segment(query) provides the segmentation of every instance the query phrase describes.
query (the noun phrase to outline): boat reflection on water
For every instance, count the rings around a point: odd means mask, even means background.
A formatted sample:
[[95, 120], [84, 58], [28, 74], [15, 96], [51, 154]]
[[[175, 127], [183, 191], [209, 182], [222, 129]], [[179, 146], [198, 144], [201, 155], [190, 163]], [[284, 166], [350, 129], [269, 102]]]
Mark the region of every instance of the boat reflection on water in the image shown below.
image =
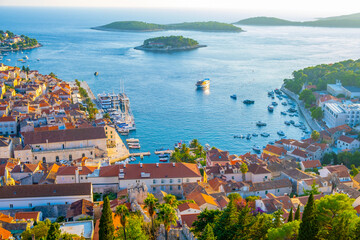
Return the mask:
[[210, 89], [209, 88], [206, 88], [202, 89], [196, 89], [196, 92], [199, 94], [206, 95], [210, 95]]

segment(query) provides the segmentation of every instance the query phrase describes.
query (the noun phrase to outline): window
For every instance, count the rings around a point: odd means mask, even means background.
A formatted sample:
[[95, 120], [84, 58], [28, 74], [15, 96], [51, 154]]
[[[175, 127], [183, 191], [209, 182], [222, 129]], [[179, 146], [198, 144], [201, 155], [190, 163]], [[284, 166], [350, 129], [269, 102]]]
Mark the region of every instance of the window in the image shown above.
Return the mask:
[[178, 186], [178, 190], [181, 190], [181, 186], [179, 184]]
[[280, 189], [276, 190], [279, 192], [280, 192]]
[[164, 180], [162, 178], [161, 183], [164, 183]]
[[69, 202], [65, 202], [66, 206], [68, 203]]
[[35, 156], [34, 159], [37, 160], [37, 156]]
[[10, 204], [10, 209], [13, 209], [13, 204]]
[[93, 155], [93, 152], [91, 150], [90, 155]]
[[174, 189], [172, 188], [174, 187], [170, 186], [170, 191]]
[[59, 156], [56, 156], [56, 162], [59, 162]]
[[181, 183], [181, 179], [178, 179], [178, 183]]
[[81, 180], [83, 180], [83, 177], [81, 177]]
[[84, 154], [83, 152], [82, 157], [85, 157], [85, 153]]
[[52, 204], [49, 202], [46, 204], [49, 206]]
[[155, 178], [153, 181], [153, 184], [157, 183], [156, 182]]
[[46, 157], [43, 157], [42, 159], [43, 163], [46, 163]]
[[69, 161], [72, 161], [72, 155], [70, 153], [69, 157]]
[[30, 203], [28, 204], [29, 208], [32, 208], [32, 203]]
[[154, 188], [153, 186], [153, 192], [157, 191], [156, 190], [155, 186]]
[[170, 179], [170, 183], [174, 182], [172, 181], [174, 180]]
[[189, 179], [187, 179], [186, 182], [189, 182]]
[[232, 180], [234, 180], [234, 176], [232, 176]]
[[269, 192], [266, 190], [265, 193], [266, 194]]

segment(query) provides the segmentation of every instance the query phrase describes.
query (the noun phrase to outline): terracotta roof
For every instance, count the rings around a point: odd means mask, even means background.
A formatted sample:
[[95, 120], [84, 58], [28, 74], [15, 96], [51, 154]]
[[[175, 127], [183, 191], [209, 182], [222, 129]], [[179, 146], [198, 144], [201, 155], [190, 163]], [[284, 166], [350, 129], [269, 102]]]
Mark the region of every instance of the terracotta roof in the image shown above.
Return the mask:
[[356, 140], [356, 139], [343, 135], [342, 135], [337, 139], [339, 140], [347, 143], [350, 144], [354, 141]]
[[208, 182], [212, 188], [216, 191], [220, 191], [220, 186], [224, 184], [225, 184], [227, 183], [219, 178], [216, 177], [212, 179], [208, 181]]
[[199, 206], [195, 203], [182, 203], [184, 204], [180, 204], [178, 207], [179, 211], [182, 212], [189, 209], [193, 209], [200, 210]]
[[262, 182], [257, 182], [252, 184], [253, 191], [260, 191], [274, 189], [283, 188], [287, 187], [291, 189], [292, 185], [289, 179], [281, 179], [279, 180], [268, 181]]
[[12, 238], [12, 236], [11, 232], [1, 227], [0, 228], [0, 240], [1, 240], [9, 239], [11, 236]]
[[0, 122], [5, 122], [16, 121], [16, 118], [11, 116], [6, 116], [4, 117], [0, 117]]
[[333, 135], [334, 134], [339, 131], [345, 132], [349, 132], [353, 129], [346, 124], [345, 124], [343, 125], [342, 125], [332, 128], [327, 129], [326, 131]]
[[33, 185], [7, 186], [0, 187], [0, 199], [13, 198], [22, 198], [43, 197], [66, 196], [90, 195], [91, 195], [92, 187], [91, 183], [76, 183], [74, 184], [55, 184]]
[[199, 213], [197, 214], [189, 214], [181, 215], [181, 218], [182, 224], [186, 224], [188, 227], [192, 227], [193, 222], [197, 220], [197, 215], [198, 217]]
[[211, 161], [215, 161], [219, 162], [220, 161], [229, 162], [229, 152], [227, 151], [223, 151], [219, 149], [212, 149], [206, 153], [207, 159], [208, 157]]
[[263, 167], [257, 164], [249, 164], [248, 167], [248, 172], [250, 172], [254, 174], [264, 174], [271, 173], [270, 171]]
[[35, 211], [33, 212], [16, 212], [15, 215], [15, 219], [20, 220], [22, 219], [29, 220], [37, 221], [39, 218], [41, 212], [39, 211]]
[[187, 199], [191, 199], [195, 201], [199, 207], [205, 204], [210, 204], [219, 207], [218, 203], [215, 200], [212, 196], [201, 193], [197, 193], [193, 192], [187, 196]]
[[[300, 196], [302, 197], [297, 197], [297, 198], [304, 207], [307, 203], [309, 196]], [[319, 194], [317, 195], [312, 196], [314, 197], [314, 200], [318, 200], [326, 195], [322, 194]]]
[[80, 168], [83, 169], [79, 171], [79, 175], [87, 175], [92, 173], [95, 169], [93, 168], [89, 168], [85, 166], [80, 167], [74, 166], [63, 166], [62, 168], [61, 166], [57, 172], [57, 175], [75, 175], [75, 170]]
[[95, 127], [93, 128], [78, 128], [74, 129], [58, 130], [38, 132], [26, 132], [22, 133], [24, 140], [24, 144], [37, 144], [49, 142], [50, 143], [58, 142], [73, 141], [77, 141], [95, 139], [106, 139], [105, 131], [103, 127]]
[[308, 153], [302, 150], [296, 148], [290, 153], [293, 155], [298, 156], [303, 158], [307, 158], [308, 157]]
[[318, 160], [311, 160], [307, 161], [303, 161], [302, 160], [301, 165], [302, 163], [305, 169], [314, 168], [321, 167], [321, 162]]
[[282, 171], [283, 173], [292, 178], [296, 180], [302, 180], [312, 178], [314, 177], [296, 168], [293, 169], [287, 169]]
[[275, 146], [273, 145], [268, 144], [264, 150], [265, 151], [267, 151], [273, 153], [277, 155], [285, 155], [287, 152], [284, 148]]
[[[102, 177], [114, 177], [119, 175], [121, 168], [124, 174], [124, 179], [130, 179], [153, 178], [178, 178], [197, 177], [201, 177], [200, 172], [196, 164], [184, 163], [164, 163], [154, 164], [150, 163], [148, 164], [142, 164], [142, 168], [140, 164], [127, 164], [125, 168], [123, 165], [114, 165], [102, 167], [101, 166], [99, 176]], [[148, 173], [151, 175], [148, 177], [142, 177], [142, 173]]]
[[12, 173], [18, 173], [22, 172], [33, 173], [38, 168], [38, 164], [24, 164], [22, 165], [16, 165], [11, 172]]
[[94, 204], [91, 202], [84, 199], [83, 199], [76, 201], [71, 204], [69, 210], [67, 211], [66, 218], [70, 218], [75, 217], [81, 215], [93, 216], [93, 208]]

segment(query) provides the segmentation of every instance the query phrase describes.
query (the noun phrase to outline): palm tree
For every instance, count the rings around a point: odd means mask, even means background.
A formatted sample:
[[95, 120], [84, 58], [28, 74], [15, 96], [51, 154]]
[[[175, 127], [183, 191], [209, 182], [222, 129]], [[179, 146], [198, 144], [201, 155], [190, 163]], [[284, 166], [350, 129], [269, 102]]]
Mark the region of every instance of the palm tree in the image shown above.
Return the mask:
[[158, 218], [161, 222], [163, 222], [165, 230], [165, 239], [168, 240], [168, 234], [171, 228], [171, 225], [175, 225], [178, 218], [176, 214], [176, 212], [174, 208], [170, 205], [166, 203], [164, 204], [162, 204], [159, 209]]
[[115, 211], [115, 215], [120, 217], [120, 222], [123, 227], [124, 235], [124, 239], [126, 240], [126, 229], [127, 217], [129, 216], [129, 212], [128, 208], [124, 205], [121, 205], [117, 206]]
[[191, 147], [195, 148], [198, 147], [199, 143], [198, 139], [193, 139], [191, 143]]
[[245, 174], [247, 173], [248, 169], [248, 167], [246, 163], [243, 163], [240, 167], [240, 172], [241, 170], [242, 174], [243, 181], [245, 181]]
[[148, 194], [146, 199], [144, 201], [145, 206], [147, 209], [151, 219], [151, 224], [152, 234], [154, 237], [154, 217], [156, 213], [156, 209], [158, 205], [158, 199], [153, 196], [155, 195], [151, 194]]
[[167, 194], [167, 195], [163, 197], [163, 199], [165, 202], [166, 203], [175, 208], [178, 206], [178, 202], [175, 196], [171, 194]]

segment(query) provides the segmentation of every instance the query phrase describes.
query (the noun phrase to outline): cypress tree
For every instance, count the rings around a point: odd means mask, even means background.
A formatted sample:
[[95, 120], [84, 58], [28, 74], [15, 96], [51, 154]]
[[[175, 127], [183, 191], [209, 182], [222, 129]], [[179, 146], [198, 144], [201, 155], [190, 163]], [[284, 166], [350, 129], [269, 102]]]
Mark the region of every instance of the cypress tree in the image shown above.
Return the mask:
[[288, 219], [287, 223], [288, 222], [294, 221], [293, 220], [293, 208], [291, 207]]
[[200, 238], [198, 239], [201, 240], [216, 240], [216, 237], [214, 235], [213, 229], [210, 224], [207, 224]]
[[314, 198], [312, 192], [309, 197], [303, 213], [302, 220], [299, 231], [298, 240], [309, 240], [316, 239], [317, 231], [318, 230], [316, 224], [316, 217], [314, 212], [315, 210]]
[[102, 213], [100, 220], [99, 229], [99, 239], [104, 240], [113, 240], [114, 238], [114, 227], [112, 215], [112, 212], [110, 208], [110, 202], [108, 197], [106, 196], [104, 200], [103, 208]]
[[55, 222], [56, 223], [52, 223], [48, 231], [46, 238], [46, 240], [58, 240], [60, 236], [61, 232], [60, 230], [60, 226], [59, 223]]
[[300, 205], [298, 205], [298, 207], [295, 213], [295, 217], [294, 220], [300, 220]]

